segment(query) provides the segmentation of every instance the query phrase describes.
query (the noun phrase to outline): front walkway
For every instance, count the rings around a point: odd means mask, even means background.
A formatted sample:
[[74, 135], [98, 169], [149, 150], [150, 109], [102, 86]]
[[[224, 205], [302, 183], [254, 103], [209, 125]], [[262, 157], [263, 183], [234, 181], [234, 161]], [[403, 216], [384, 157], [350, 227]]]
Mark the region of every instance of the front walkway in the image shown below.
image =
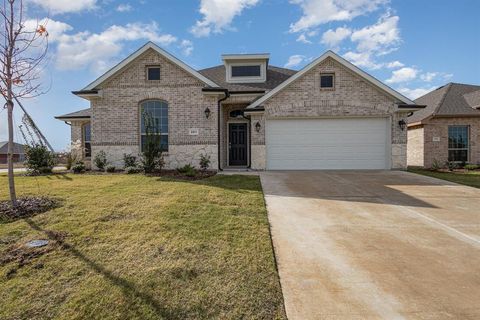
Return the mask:
[[303, 319], [480, 319], [480, 272], [480, 190], [405, 172], [344, 172], [266, 172], [261, 175], [287, 314], [290, 320]]

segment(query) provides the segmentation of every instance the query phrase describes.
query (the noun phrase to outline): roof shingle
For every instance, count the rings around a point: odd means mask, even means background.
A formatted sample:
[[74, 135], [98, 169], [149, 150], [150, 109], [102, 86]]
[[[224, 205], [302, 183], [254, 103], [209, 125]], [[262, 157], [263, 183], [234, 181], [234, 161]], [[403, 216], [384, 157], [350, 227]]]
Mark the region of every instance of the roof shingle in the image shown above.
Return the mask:
[[57, 119], [63, 119], [82, 118], [90, 118], [91, 114], [91, 109], [89, 108], [87, 109], [85, 109], [70, 113], [63, 115], [54, 117]]

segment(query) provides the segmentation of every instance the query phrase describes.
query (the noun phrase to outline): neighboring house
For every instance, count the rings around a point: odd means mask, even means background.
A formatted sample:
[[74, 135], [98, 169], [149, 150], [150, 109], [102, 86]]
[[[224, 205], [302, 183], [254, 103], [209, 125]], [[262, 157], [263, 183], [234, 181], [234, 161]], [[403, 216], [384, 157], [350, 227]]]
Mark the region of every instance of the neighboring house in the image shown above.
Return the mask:
[[[14, 147], [13, 162], [23, 162], [25, 159], [25, 152], [24, 150], [25, 146], [21, 144], [17, 143], [14, 142]], [[7, 163], [8, 151], [8, 142], [4, 141], [5, 142], [0, 142], [0, 164], [5, 164]]]
[[454, 83], [450, 83], [416, 99], [417, 104], [427, 105], [425, 109], [414, 113], [408, 120], [408, 166], [419, 166], [429, 168], [436, 164], [443, 166], [449, 161], [460, 163], [480, 163], [480, 86]]
[[72, 93], [90, 101], [90, 109], [58, 117], [72, 126], [72, 141], [80, 140], [85, 149], [84, 156], [87, 160], [101, 150], [105, 151], [110, 162], [122, 167], [123, 154], [140, 154], [145, 135], [143, 113], [151, 114], [158, 125], [162, 148], [165, 152], [166, 167], [172, 169], [188, 164], [198, 166], [201, 154], [209, 154], [213, 170], [234, 167], [258, 169], [405, 169], [407, 164], [407, 132], [405, 127], [407, 115], [421, 107], [329, 50], [298, 72], [269, 65], [269, 54], [234, 54], [222, 56], [223, 64], [215, 67], [197, 71], [154, 44], [151, 41], [83, 89]]

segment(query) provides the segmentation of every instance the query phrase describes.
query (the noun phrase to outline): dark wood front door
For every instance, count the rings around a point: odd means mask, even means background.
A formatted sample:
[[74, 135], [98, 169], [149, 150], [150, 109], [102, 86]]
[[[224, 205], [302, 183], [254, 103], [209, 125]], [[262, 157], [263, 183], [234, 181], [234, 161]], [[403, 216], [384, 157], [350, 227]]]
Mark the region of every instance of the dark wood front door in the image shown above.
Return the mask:
[[247, 166], [247, 123], [229, 123], [229, 165], [234, 166]]

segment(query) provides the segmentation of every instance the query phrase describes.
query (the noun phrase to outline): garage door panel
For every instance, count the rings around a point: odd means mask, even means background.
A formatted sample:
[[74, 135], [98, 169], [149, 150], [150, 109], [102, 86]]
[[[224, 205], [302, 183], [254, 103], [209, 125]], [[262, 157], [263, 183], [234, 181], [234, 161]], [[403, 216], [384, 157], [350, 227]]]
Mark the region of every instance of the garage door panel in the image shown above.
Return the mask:
[[268, 120], [266, 133], [267, 153], [267, 168], [272, 170], [319, 169], [387, 169], [387, 129], [387, 118], [352, 118], [350, 119]]

